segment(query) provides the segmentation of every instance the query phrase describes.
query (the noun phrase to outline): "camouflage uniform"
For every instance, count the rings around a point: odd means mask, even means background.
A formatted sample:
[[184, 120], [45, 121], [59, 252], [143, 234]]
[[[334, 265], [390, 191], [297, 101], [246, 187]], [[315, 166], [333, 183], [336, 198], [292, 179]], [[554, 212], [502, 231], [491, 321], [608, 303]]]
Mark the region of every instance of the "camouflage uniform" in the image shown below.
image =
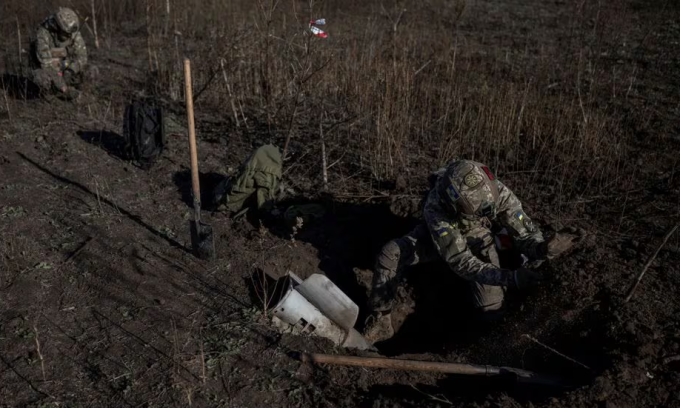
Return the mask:
[[87, 51], [85, 43], [79, 30], [79, 23], [77, 15], [71, 9], [61, 8], [55, 14], [49, 17], [38, 27], [36, 35], [31, 44], [33, 77], [35, 83], [44, 90], [55, 90], [65, 93], [69, 91], [71, 87], [79, 85], [81, 81], [83, 71], [87, 64]]
[[516, 271], [501, 268], [495, 244], [495, 231], [505, 228], [511, 237], [515, 248], [531, 259], [543, 259], [546, 255], [546, 244], [542, 234], [523, 211], [521, 203], [509, 188], [496, 179], [485, 165], [469, 161], [461, 160], [452, 162], [448, 167], [437, 172], [437, 182], [427, 196], [423, 211], [423, 222], [408, 234], [385, 245], [378, 257], [374, 273], [371, 303], [375, 311], [388, 311], [392, 305], [396, 287], [405, 267], [420, 263], [442, 260], [448, 264], [452, 271], [470, 283], [475, 306], [484, 311], [493, 311], [502, 308], [505, 287], [515, 285]]

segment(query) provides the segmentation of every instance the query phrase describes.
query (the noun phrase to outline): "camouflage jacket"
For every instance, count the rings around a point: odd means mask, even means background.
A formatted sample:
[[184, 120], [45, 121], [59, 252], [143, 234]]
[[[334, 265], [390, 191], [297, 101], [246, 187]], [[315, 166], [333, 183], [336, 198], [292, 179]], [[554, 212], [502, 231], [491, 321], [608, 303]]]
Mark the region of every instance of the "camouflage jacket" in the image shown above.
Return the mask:
[[[424, 205], [423, 216], [439, 254], [452, 270], [465, 279], [488, 285], [507, 286], [513, 283], [514, 277], [511, 271], [500, 268], [490, 263], [485, 262], [473, 255], [468, 247], [465, 235], [473, 229], [483, 226], [482, 220], [469, 220], [447, 211], [446, 207], [440, 197], [439, 189], [435, 187], [429, 193]], [[522, 253], [532, 259], [537, 259], [545, 256], [540, 254], [539, 246], [544, 240], [542, 233], [535, 227], [528, 216], [524, 213], [521, 203], [511, 190], [496, 179], [498, 191], [497, 217], [489, 223], [506, 228], [512, 238], [514, 246]]]
[[55, 31], [49, 26], [49, 22], [45, 22], [37, 29], [35, 41], [35, 58], [40, 68], [45, 69], [52, 69], [56, 71], [61, 71], [61, 69], [53, 64], [55, 60], [60, 61], [65, 59], [69, 61], [69, 69], [76, 73], [81, 72], [87, 63], [87, 49], [83, 38], [80, 32], [77, 32], [64, 42], [60, 41]]

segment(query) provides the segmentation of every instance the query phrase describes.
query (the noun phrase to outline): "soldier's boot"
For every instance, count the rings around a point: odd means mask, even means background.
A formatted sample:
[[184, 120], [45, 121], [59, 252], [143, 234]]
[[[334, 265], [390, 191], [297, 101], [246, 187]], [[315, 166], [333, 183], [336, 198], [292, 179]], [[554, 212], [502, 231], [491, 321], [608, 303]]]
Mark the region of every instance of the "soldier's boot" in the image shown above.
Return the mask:
[[370, 342], [374, 343], [386, 340], [390, 338], [395, 334], [391, 322], [391, 310], [395, 300], [394, 280], [397, 275], [401, 258], [403, 254], [400, 246], [398, 240], [393, 240], [384, 245], [380, 253], [377, 258], [373, 273], [372, 286], [368, 302], [368, 306], [371, 313], [365, 321], [364, 331], [364, 335]]
[[57, 96], [62, 99], [68, 101], [73, 101], [77, 99], [81, 94], [81, 92], [76, 89], [72, 87], [68, 87], [65, 91], [58, 93]]

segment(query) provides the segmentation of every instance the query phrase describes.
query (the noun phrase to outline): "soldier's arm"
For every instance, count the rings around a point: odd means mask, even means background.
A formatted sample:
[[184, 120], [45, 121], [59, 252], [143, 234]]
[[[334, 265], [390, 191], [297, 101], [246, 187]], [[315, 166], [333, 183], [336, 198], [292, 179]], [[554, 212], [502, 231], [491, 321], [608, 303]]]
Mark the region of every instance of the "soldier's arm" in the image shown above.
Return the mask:
[[73, 72], [77, 73], [81, 71], [87, 64], [88, 57], [87, 54], [87, 49], [83, 38], [80, 32], [78, 32], [74, 35], [73, 44], [73, 57], [71, 63], [69, 67]]
[[51, 50], [52, 46], [51, 41], [51, 36], [48, 30], [43, 27], [39, 27], [36, 33], [36, 57], [42, 69], [50, 69], [58, 71], [58, 69], [54, 63], [54, 58], [52, 55]]
[[520, 252], [532, 259], [543, 259], [546, 255], [546, 247], [542, 233], [533, 223], [523, 209], [520, 201], [511, 190], [498, 180], [499, 202], [499, 206], [498, 217], [501, 224], [507, 229], [511, 236], [514, 244]]
[[514, 276], [512, 271], [498, 268], [492, 264], [484, 262], [472, 254], [467, 245], [465, 240], [456, 224], [447, 218], [441, 206], [437, 192], [434, 188], [428, 197], [424, 212], [424, 217], [436, 248], [442, 258], [456, 274], [467, 280], [478, 282], [482, 284], [498, 286], [507, 286], [514, 283]]

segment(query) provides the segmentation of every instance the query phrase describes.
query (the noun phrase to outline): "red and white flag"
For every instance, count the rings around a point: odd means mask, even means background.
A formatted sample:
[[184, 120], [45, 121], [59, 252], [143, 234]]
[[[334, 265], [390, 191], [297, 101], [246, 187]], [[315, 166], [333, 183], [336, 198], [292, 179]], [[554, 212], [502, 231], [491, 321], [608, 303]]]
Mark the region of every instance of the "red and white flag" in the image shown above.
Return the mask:
[[324, 38], [328, 38], [328, 34], [324, 31], [315, 26], [311, 26], [310, 29], [313, 35], [317, 37]]

